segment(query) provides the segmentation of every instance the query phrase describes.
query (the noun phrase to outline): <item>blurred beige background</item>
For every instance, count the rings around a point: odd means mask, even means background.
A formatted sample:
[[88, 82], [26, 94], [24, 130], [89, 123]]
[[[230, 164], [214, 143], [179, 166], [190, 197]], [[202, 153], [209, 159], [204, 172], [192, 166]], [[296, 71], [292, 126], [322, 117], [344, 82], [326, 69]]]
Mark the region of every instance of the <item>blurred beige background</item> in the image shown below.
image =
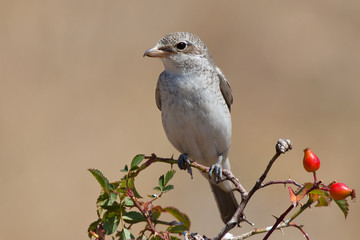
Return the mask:
[[[300, 182], [311, 181], [313, 177], [302, 169], [303, 148], [310, 146], [319, 157], [322, 165], [317, 175], [327, 183], [334, 179], [360, 190], [359, 172], [360, 168], [360, 1], [230, 1], [122, 1], [118, 0], [96, 1], [92, 0], [32, 1], [2, 0], [0, 4], [0, 123], [1, 211], [0, 230], [2, 239], [87, 239], [87, 224], [96, 219], [95, 202], [100, 188], [86, 168], [99, 168], [112, 182], [121, 176], [119, 170], [138, 153], [154, 153], [164, 157], [179, 154], [168, 142], [162, 128], [159, 112], [154, 102], [154, 91], [157, 78], [163, 68], [160, 61], [142, 57], [144, 51], [154, 46], [163, 35], [173, 31], [189, 31], [198, 34], [208, 45], [217, 64], [224, 72], [232, 86], [234, 96], [232, 149], [230, 155], [233, 171], [246, 188], [250, 188], [261, 173], [274, 151], [274, 146], [278, 138], [291, 138], [295, 148], [276, 162], [268, 179], [295, 179]], [[160, 204], [175, 205], [191, 217], [192, 231], [214, 236], [222, 226], [210, 188], [198, 172], [192, 181], [186, 173], [178, 171], [174, 178], [175, 190], [165, 195]], [[335, 204], [328, 208], [314, 208], [300, 216], [295, 222], [303, 225], [312, 239], [357, 239], [360, 220], [359, 203], [350, 203], [351, 212], [346, 220]], [[246, 210], [246, 216], [260, 228], [274, 223], [273, 215], [280, 215], [289, 205], [288, 190], [279, 185], [257, 193]], [[136, 184], [144, 196], [151, 193], [159, 175], [168, 171], [168, 166], [160, 164], [150, 169]], [[276, 232], [272, 239], [303, 239], [299, 231], [287, 228], [284, 233]], [[251, 230], [250, 226], [243, 224], [243, 228], [235, 230], [235, 234]], [[262, 239], [263, 234], [251, 239]]]

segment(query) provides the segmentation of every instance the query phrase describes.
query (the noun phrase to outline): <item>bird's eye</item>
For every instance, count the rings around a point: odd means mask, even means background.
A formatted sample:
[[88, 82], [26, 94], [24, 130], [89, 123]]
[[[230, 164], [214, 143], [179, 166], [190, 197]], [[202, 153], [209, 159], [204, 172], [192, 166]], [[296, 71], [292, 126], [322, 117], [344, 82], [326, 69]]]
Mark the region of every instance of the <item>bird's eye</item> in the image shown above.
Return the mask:
[[176, 48], [179, 50], [184, 50], [187, 46], [188, 45], [184, 42], [180, 42], [176, 44]]

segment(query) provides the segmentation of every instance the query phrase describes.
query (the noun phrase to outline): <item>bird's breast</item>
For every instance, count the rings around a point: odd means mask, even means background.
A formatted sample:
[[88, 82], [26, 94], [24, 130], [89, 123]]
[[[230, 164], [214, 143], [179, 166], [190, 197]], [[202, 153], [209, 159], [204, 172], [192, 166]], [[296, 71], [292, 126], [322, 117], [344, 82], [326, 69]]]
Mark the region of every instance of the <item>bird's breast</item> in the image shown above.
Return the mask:
[[198, 75], [168, 75], [164, 74], [160, 78], [159, 88], [161, 97], [161, 108], [163, 125], [168, 138], [173, 145], [182, 153], [186, 153], [194, 160], [204, 164], [209, 163], [213, 164], [219, 155], [227, 154], [229, 150], [231, 138], [231, 119], [229, 110], [221, 93], [217, 79], [213, 77], [202, 74]]

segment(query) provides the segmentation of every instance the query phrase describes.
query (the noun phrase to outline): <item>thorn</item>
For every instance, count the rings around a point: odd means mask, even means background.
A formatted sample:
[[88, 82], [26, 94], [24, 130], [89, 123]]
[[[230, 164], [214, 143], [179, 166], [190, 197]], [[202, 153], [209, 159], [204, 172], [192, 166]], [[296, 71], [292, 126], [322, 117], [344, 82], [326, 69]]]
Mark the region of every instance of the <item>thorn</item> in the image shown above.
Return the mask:
[[245, 218], [243, 218], [243, 222], [244, 221], [250, 225], [252, 226], [256, 225]]

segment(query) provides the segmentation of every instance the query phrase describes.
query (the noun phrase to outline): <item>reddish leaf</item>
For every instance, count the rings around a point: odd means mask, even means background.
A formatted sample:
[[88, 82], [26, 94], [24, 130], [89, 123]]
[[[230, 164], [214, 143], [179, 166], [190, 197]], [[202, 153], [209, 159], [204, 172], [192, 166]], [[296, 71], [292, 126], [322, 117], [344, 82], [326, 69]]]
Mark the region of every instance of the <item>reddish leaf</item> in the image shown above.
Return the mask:
[[306, 194], [306, 190], [307, 189], [303, 188], [296, 194], [292, 188], [290, 187], [288, 187], [289, 191], [290, 199], [291, 203], [295, 206], [297, 206], [300, 201]]
[[295, 194], [292, 188], [290, 187], [288, 187], [289, 191], [290, 199], [291, 203], [295, 206], [297, 205], [297, 199]]

